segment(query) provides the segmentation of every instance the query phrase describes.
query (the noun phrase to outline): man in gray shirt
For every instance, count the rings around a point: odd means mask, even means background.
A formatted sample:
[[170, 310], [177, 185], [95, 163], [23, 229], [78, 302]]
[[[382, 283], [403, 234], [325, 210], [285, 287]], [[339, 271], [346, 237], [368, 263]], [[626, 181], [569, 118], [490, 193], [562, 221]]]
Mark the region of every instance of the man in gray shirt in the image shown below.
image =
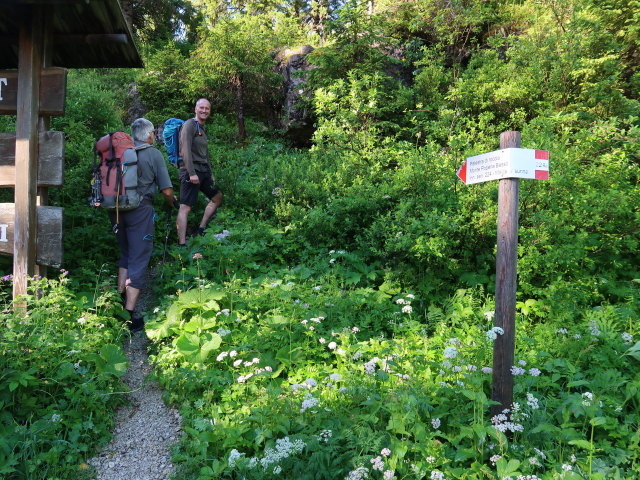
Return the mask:
[[[134, 314], [139, 294], [145, 284], [147, 267], [152, 253], [155, 214], [153, 208], [153, 200], [159, 189], [167, 205], [171, 208], [178, 206], [162, 152], [151, 146], [156, 138], [153, 124], [145, 118], [138, 118], [132, 124], [132, 136], [137, 150], [138, 192], [142, 198], [141, 205], [132, 210], [119, 212], [117, 238], [120, 249], [118, 280], [118, 291], [123, 296], [125, 307], [131, 317], [127, 325], [133, 331], [141, 330], [145, 325], [142, 316]], [[109, 214], [112, 224], [116, 224], [116, 213], [110, 210]]]
[[179, 165], [180, 171], [180, 206], [177, 218], [178, 245], [185, 245], [188, 215], [197, 202], [199, 192], [203, 192], [209, 201], [205, 207], [203, 215], [196, 233], [202, 234], [222, 202], [223, 195], [213, 178], [208, 149], [208, 140], [205, 123], [210, 114], [211, 106], [207, 99], [201, 98], [196, 102], [195, 111], [195, 117], [186, 121], [180, 129], [180, 155], [184, 161]]

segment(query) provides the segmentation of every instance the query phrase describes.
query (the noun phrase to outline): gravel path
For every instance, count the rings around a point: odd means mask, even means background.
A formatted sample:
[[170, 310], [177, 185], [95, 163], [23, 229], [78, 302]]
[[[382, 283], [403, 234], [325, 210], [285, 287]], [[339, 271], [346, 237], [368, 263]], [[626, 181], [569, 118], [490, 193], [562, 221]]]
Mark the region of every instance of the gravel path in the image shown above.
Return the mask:
[[111, 442], [95, 457], [87, 462], [96, 469], [95, 480], [168, 480], [173, 470], [169, 446], [176, 443], [181, 433], [181, 417], [177, 411], [166, 406], [162, 399], [162, 391], [155, 381], [148, 380], [147, 376], [152, 369], [148, 362], [147, 346], [150, 342], [144, 331], [132, 334], [130, 339], [124, 341], [123, 349], [129, 360], [129, 367], [123, 379], [132, 391], [126, 396], [129, 404], [120, 408], [116, 416], [116, 422]]

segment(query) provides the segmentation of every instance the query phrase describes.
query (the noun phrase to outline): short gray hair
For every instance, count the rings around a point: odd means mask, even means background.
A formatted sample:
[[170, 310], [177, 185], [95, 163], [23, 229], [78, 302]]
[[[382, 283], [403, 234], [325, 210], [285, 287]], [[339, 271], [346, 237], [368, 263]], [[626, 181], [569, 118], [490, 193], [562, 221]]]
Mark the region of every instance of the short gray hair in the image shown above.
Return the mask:
[[141, 142], [145, 142], [149, 138], [150, 134], [154, 131], [154, 125], [150, 121], [145, 118], [139, 118], [133, 121], [131, 126], [132, 130], [132, 135], [133, 139]]

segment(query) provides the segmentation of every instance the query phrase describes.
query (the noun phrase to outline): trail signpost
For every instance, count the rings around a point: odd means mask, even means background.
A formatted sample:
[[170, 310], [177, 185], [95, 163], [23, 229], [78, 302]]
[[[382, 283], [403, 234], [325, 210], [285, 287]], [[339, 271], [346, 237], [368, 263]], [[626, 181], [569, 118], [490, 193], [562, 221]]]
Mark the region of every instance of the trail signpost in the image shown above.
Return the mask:
[[492, 409], [494, 414], [511, 408], [513, 397], [513, 375], [511, 370], [514, 363], [515, 341], [515, 320], [517, 277], [518, 223], [519, 178], [545, 180], [549, 179], [549, 152], [542, 150], [520, 149], [520, 132], [509, 131], [500, 134], [500, 150], [467, 158], [456, 174], [467, 185], [499, 179], [497, 233], [496, 286], [494, 326], [502, 328], [503, 334], [497, 336], [494, 345], [492, 391], [492, 399], [498, 403]]

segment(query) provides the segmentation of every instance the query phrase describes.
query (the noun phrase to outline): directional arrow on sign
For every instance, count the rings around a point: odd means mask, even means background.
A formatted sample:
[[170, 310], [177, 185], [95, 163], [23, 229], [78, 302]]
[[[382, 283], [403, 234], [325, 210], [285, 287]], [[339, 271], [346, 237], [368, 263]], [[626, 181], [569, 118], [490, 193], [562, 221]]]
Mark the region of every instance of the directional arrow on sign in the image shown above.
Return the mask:
[[457, 171], [457, 175], [465, 184], [467, 183], [466, 176], [466, 160]]

